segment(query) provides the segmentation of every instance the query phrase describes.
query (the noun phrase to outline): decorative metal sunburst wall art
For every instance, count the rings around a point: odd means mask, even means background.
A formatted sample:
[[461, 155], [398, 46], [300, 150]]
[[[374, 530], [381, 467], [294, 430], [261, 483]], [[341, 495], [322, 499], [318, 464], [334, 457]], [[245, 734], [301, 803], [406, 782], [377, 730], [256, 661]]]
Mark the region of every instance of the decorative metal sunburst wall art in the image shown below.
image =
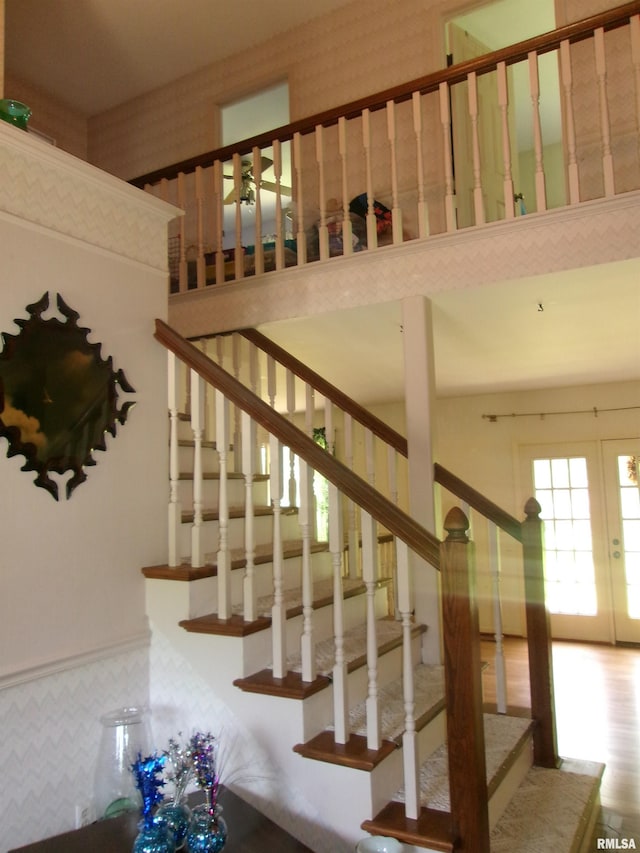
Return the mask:
[[95, 464], [92, 454], [96, 450], [106, 451], [105, 434], [116, 435], [116, 421], [123, 425], [134, 402], [126, 402], [118, 408], [118, 388], [127, 393], [135, 393], [121, 370], [113, 372], [111, 355], [105, 361], [100, 354], [101, 344], [89, 343], [87, 337], [91, 330], [77, 326], [79, 314], [68, 306], [58, 293], [56, 301], [58, 311], [63, 318], [42, 316], [49, 306], [49, 296], [46, 292], [39, 301], [26, 307], [30, 319], [15, 319], [20, 331], [15, 335], [1, 333], [4, 346], [0, 356], [0, 435], [8, 439], [7, 457], [23, 454], [26, 460], [21, 470], [38, 472], [34, 484], [45, 489], [58, 501], [58, 485], [49, 475], [53, 472], [62, 475], [71, 470], [66, 486], [66, 498], [87, 478], [84, 468]]

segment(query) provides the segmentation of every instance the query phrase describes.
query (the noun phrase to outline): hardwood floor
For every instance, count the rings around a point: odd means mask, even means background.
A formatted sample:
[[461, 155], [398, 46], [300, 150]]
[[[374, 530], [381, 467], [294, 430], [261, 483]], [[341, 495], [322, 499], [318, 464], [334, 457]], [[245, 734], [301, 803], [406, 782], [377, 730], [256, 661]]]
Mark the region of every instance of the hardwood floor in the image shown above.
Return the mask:
[[[599, 761], [606, 765], [601, 790], [604, 826], [609, 825], [621, 836], [640, 838], [640, 648], [632, 648], [561, 641], [553, 641], [553, 666], [558, 750], [562, 757]], [[505, 641], [505, 655], [507, 674], [507, 700], [510, 706], [529, 707], [527, 641], [508, 637]], [[494, 640], [482, 639], [482, 658], [487, 664], [483, 672], [484, 702], [495, 702]]]

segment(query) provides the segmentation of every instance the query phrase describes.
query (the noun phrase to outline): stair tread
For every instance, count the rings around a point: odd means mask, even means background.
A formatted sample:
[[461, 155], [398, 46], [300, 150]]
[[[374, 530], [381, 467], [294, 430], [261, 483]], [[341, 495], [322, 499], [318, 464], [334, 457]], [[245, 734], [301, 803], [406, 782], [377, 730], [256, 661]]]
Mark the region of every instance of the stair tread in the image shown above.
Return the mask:
[[[484, 727], [487, 783], [491, 791], [493, 779], [502, 773], [504, 765], [509, 762], [510, 757], [528, 735], [532, 727], [532, 720], [520, 717], [511, 717], [506, 715], [484, 713]], [[420, 767], [420, 796], [422, 806], [444, 811], [450, 811], [449, 782], [446, 742], [436, 749]], [[401, 787], [391, 799], [404, 802], [404, 791]]]
[[569, 853], [576, 848], [576, 840], [582, 837], [589, 824], [589, 817], [597, 802], [600, 780], [605, 766], [596, 762], [565, 760], [559, 769], [531, 768], [510, 801], [491, 834], [491, 853], [538, 853], [542, 850], [552, 850], [558, 853]]

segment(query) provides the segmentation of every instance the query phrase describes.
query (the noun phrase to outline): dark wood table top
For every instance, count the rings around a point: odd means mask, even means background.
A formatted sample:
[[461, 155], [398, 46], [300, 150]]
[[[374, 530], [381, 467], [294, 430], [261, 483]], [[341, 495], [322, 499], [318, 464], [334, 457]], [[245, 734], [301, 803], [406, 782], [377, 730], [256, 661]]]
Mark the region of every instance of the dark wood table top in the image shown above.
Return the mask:
[[[308, 848], [256, 809], [228, 790], [222, 790], [219, 799], [228, 828], [228, 837], [224, 853], [263, 853], [270, 850], [279, 853], [313, 853]], [[81, 829], [69, 832], [12, 850], [7, 853], [63, 853], [131, 853], [140, 818], [139, 813], [131, 813], [118, 817], [97, 822]], [[201, 802], [200, 796], [196, 801]]]

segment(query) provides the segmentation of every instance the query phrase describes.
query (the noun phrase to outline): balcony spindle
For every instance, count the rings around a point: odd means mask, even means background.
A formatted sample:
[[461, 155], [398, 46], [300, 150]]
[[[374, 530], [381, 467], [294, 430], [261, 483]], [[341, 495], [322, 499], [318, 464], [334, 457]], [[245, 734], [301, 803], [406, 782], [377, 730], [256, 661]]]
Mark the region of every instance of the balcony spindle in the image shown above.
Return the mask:
[[497, 67], [498, 101], [501, 118], [503, 163], [504, 177], [503, 184], [505, 211], [505, 219], [511, 219], [515, 217], [514, 192], [512, 173], [511, 144], [509, 126], [509, 114], [508, 85], [506, 69], [506, 63], [500, 62]]
[[365, 109], [362, 113], [362, 122], [363, 144], [365, 159], [365, 168], [367, 203], [366, 225], [367, 239], [367, 248], [372, 249], [377, 248], [377, 224], [374, 209], [374, 195], [372, 171], [371, 142], [370, 109]]
[[260, 189], [262, 177], [262, 162], [261, 149], [255, 145], [252, 150], [253, 164], [253, 175], [255, 180], [256, 194], [254, 209], [254, 221], [255, 225], [254, 244], [254, 251], [255, 273], [257, 275], [264, 273], [264, 249], [262, 239], [262, 198]]
[[604, 38], [604, 30], [601, 26], [594, 33], [595, 68], [597, 77], [600, 111], [601, 129], [602, 159], [605, 197], [612, 197], [615, 193], [613, 158], [611, 144], [611, 132], [607, 92], [607, 81], [606, 54]]
[[505, 714], [507, 710], [506, 679], [506, 670], [504, 654], [504, 641], [502, 617], [501, 586], [500, 587], [501, 575], [500, 548], [499, 542], [500, 532], [495, 523], [488, 521], [488, 549], [490, 573], [492, 582], [493, 616], [494, 625], [495, 653], [496, 691], [497, 709], [498, 713]]
[[[295, 376], [292, 371], [286, 369], [286, 401], [287, 415], [289, 420], [293, 425], [295, 422], [295, 409], [296, 403], [295, 380]], [[296, 505], [297, 495], [297, 486], [295, 470], [295, 455], [290, 451], [289, 456], [288, 500], [288, 505], [292, 507]]]
[[253, 493], [255, 466], [256, 424], [249, 414], [242, 412], [241, 418], [242, 424], [242, 468], [245, 485], [245, 556], [246, 564], [243, 582], [244, 620], [250, 622], [254, 621], [258, 618], [257, 607], [257, 595], [255, 587], [255, 546], [254, 523], [254, 504]]
[[547, 210], [545, 180], [543, 160], [543, 142], [540, 115], [540, 91], [538, 65], [538, 54], [532, 50], [528, 55], [529, 76], [534, 142], [535, 166], [536, 210], [540, 212]]
[[229, 402], [222, 392], [215, 390], [215, 402], [216, 446], [218, 457], [218, 547], [216, 559], [217, 575], [218, 615], [219, 619], [230, 619], [232, 612], [231, 579], [231, 564], [229, 550], [229, 514], [227, 473], [228, 475], [229, 419]]
[[402, 626], [403, 638], [403, 691], [404, 707], [403, 760], [406, 816], [410, 819], [417, 819], [420, 809], [419, 772], [419, 756], [415, 715], [414, 664], [412, 646], [412, 622], [413, 598], [408, 548], [405, 543], [396, 539], [396, 556], [397, 570], [396, 575], [397, 605]]
[[578, 204], [580, 200], [579, 178], [573, 102], [573, 86], [571, 60], [571, 48], [568, 40], [563, 40], [560, 47], [560, 70], [564, 101], [565, 141], [567, 164], [567, 178], [570, 205]]
[[342, 231], [343, 249], [343, 255], [351, 255], [353, 251], [353, 234], [351, 218], [349, 208], [348, 173], [347, 148], [346, 121], [345, 117], [340, 117], [338, 124], [338, 132], [339, 152], [341, 163], [341, 180], [343, 211]]
[[[178, 230], [179, 246], [179, 292], [185, 292], [188, 288], [188, 270], [186, 252], [185, 219], [185, 215], [179, 218]], [[177, 185], [178, 205], [182, 210], [186, 210], [186, 201], [185, 174], [181, 171], [177, 177]]]
[[392, 236], [394, 245], [402, 243], [403, 238], [402, 211], [399, 202], [398, 184], [397, 153], [396, 146], [397, 134], [395, 112], [395, 104], [393, 100], [388, 100], [386, 106], [387, 128], [389, 147], [391, 181], [392, 201]]
[[179, 495], [179, 409], [178, 366], [176, 358], [172, 352], [168, 352], [168, 404], [170, 421], [169, 440], [169, 463], [170, 493], [168, 511], [168, 565], [174, 567], [180, 565], [179, 542], [179, 532], [181, 523], [182, 507]]
[[[355, 504], [350, 498], [347, 502], [348, 532], [347, 534], [348, 554], [348, 577], [353, 578], [358, 577], [358, 560], [359, 548], [357, 526], [357, 518]], [[353, 420], [351, 416], [345, 412], [343, 417], [344, 431], [345, 463], [350, 470], [354, 471], [353, 426]]]
[[455, 205], [455, 194], [451, 145], [452, 133], [449, 85], [443, 81], [439, 86], [440, 118], [442, 127], [443, 139], [445, 196], [445, 211], [447, 232], [456, 231], [457, 223]]
[[193, 457], [193, 521], [191, 531], [191, 564], [193, 568], [204, 566], [204, 554], [202, 538], [203, 512], [203, 477], [202, 444], [204, 425], [204, 381], [195, 371], [191, 370], [191, 426], [194, 444]]
[[283, 592], [283, 555], [281, 522], [282, 476], [282, 446], [275, 436], [269, 435], [270, 487], [271, 502], [273, 509], [273, 584], [274, 596], [272, 608], [272, 642], [273, 674], [274, 678], [284, 678], [287, 670], [286, 662], [287, 658], [286, 643], [286, 609]]
[[299, 265], [305, 264], [307, 259], [306, 252], [306, 238], [304, 220], [304, 203], [302, 165], [301, 138], [301, 133], [295, 132], [293, 139], [293, 156], [294, 168], [296, 179], [295, 183], [296, 197], [296, 213], [297, 261]]
[[213, 170], [214, 175], [215, 237], [215, 279], [216, 283], [222, 283], [225, 279], [224, 259], [223, 250], [224, 228], [224, 190], [223, 163], [219, 160], [215, 160]]
[[318, 226], [319, 248], [319, 255], [321, 260], [325, 260], [329, 258], [329, 242], [326, 212], [326, 200], [324, 150], [324, 129], [322, 125], [317, 125], [315, 129], [316, 159], [318, 171], [319, 224]]
[[342, 560], [344, 542], [343, 533], [342, 510], [339, 490], [330, 482], [328, 492], [329, 516], [329, 549], [331, 556], [333, 575], [333, 616], [335, 651], [335, 660], [333, 670], [333, 691], [335, 738], [336, 743], [345, 744], [349, 738], [349, 710], [347, 677], [348, 673], [344, 649], [344, 608], [342, 575], [343, 571]]
[[311, 499], [311, 491], [312, 473], [308, 464], [300, 458], [300, 505], [298, 514], [302, 537], [302, 592], [303, 626], [301, 641], [302, 680], [306, 682], [314, 681], [316, 677], [316, 669], [315, 648], [313, 626], [313, 583], [311, 553]]
[[234, 185], [235, 225], [235, 239], [234, 272], [235, 278], [238, 280], [244, 278], [244, 263], [242, 255], [243, 251], [242, 244], [242, 208], [241, 195], [243, 178], [242, 177], [242, 159], [239, 153], [235, 152], [232, 157]]
[[196, 273], [197, 287], [204, 288], [206, 278], [204, 248], [204, 217], [205, 195], [203, 169], [201, 166], [197, 166], [195, 170], [196, 221], [197, 245]]
[[275, 204], [276, 228], [275, 265], [277, 270], [284, 269], [284, 242], [285, 238], [283, 227], [282, 188], [281, 182], [282, 176], [282, 160], [281, 143], [279, 139], [275, 139], [272, 146], [273, 150], [273, 166], [276, 188], [275, 193], [276, 197]]
[[423, 150], [422, 96], [417, 90], [412, 96], [413, 123], [416, 142], [416, 165], [417, 187], [417, 204], [418, 238], [430, 236], [428, 208], [425, 196], [425, 178]]
[[362, 537], [362, 566], [363, 578], [366, 588], [366, 626], [367, 672], [368, 682], [366, 704], [367, 732], [367, 748], [373, 750], [378, 750], [381, 745], [381, 726], [377, 680], [378, 658], [375, 599], [378, 576], [377, 569], [377, 536], [375, 523], [371, 516], [363, 509], [361, 513]]
[[468, 74], [468, 104], [471, 123], [471, 133], [473, 168], [473, 190], [475, 225], [485, 224], [485, 215], [482, 183], [481, 152], [479, 134], [479, 108], [477, 78], [476, 71]]

